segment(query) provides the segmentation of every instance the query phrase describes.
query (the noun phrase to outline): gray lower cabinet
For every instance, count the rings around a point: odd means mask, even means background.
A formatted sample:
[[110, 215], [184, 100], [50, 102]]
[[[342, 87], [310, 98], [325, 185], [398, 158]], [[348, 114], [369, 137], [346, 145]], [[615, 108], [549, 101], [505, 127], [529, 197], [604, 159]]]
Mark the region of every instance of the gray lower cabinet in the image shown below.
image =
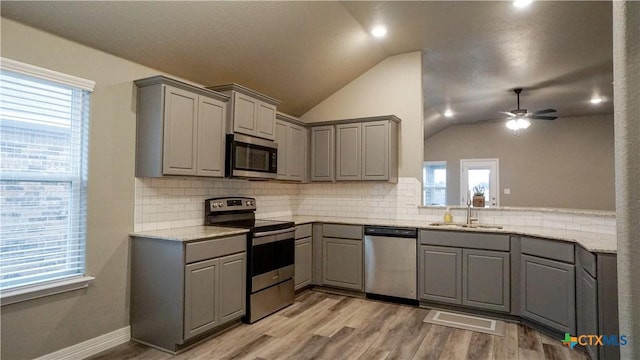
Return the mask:
[[219, 306], [217, 299], [219, 296], [219, 259], [213, 259], [187, 265], [185, 268], [185, 291], [184, 338], [187, 339], [213, 328], [219, 325]]
[[420, 299], [455, 304], [461, 304], [462, 300], [462, 249], [446, 247], [421, 245], [419, 253], [419, 284], [418, 289]]
[[[598, 329], [598, 317], [597, 294], [597, 281], [585, 269], [578, 269], [576, 289], [576, 320], [577, 334], [599, 334]], [[598, 350], [596, 346], [586, 346], [587, 351], [593, 360], [597, 358]]]
[[132, 237], [131, 284], [131, 336], [133, 340], [151, 345], [174, 352], [190, 344], [190, 340], [240, 318], [246, 313], [246, 234], [227, 237], [201, 240], [185, 243], [180, 241], [142, 237]]
[[322, 285], [337, 287], [352, 290], [363, 291], [364, 287], [363, 274], [364, 274], [363, 233], [363, 227], [354, 225], [330, 224], [323, 224], [322, 229]]
[[510, 312], [510, 254], [505, 252], [491, 251], [471, 249], [463, 249], [462, 290], [462, 305], [503, 312]]
[[347, 289], [363, 291], [363, 247], [362, 240], [330, 238], [323, 237], [323, 285], [333, 286]]
[[473, 307], [502, 312], [510, 312], [510, 254], [505, 252], [437, 246], [421, 245], [419, 255], [419, 291], [421, 299], [426, 300]]
[[136, 177], [158, 177], [166, 175], [180, 175], [218, 177], [224, 177], [225, 121], [227, 96], [161, 76], [134, 81], [137, 88]]
[[509, 235], [503, 234], [425, 230], [421, 230], [419, 234], [420, 248], [418, 261], [419, 267], [418, 275], [420, 299], [508, 313], [511, 309], [511, 270], [510, 239]]
[[521, 316], [535, 321], [561, 332], [575, 334], [576, 329], [575, 304], [575, 265], [540, 257], [523, 254], [521, 258], [521, 277], [520, 288]]
[[312, 276], [312, 242], [311, 237], [300, 239], [295, 239], [295, 266], [294, 285], [294, 289], [298, 290], [311, 284]]

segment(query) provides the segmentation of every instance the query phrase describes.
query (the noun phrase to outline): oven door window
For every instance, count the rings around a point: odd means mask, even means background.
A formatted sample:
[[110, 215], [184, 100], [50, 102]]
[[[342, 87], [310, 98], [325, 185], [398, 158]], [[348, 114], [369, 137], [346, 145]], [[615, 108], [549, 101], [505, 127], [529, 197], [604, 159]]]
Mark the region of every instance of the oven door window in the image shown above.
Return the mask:
[[254, 276], [262, 274], [290, 265], [294, 264], [295, 249], [294, 244], [294, 239], [287, 239], [270, 243], [258, 245], [252, 247], [253, 254], [252, 259], [252, 264], [251, 276]]
[[270, 166], [271, 153], [272, 149], [251, 144], [241, 143], [235, 143], [235, 168], [243, 170], [258, 171], [269, 172]]

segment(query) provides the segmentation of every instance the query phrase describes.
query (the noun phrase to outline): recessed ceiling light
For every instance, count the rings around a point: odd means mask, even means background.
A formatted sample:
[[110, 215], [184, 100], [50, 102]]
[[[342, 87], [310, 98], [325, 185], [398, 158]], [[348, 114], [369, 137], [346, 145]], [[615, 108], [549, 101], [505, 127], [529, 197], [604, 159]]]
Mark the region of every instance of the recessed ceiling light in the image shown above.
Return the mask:
[[381, 38], [385, 36], [387, 32], [387, 31], [386, 27], [379, 25], [372, 28], [371, 33], [374, 37]]
[[595, 97], [590, 100], [590, 102], [593, 104], [599, 104], [603, 102], [603, 99], [599, 97]]
[[448, 109], [444, 112], [444, 116], [449, 118], [453, 116], [453, 112], [449, 109]]
[[513, 3], [514, 6], [520, 8], [526, 7], [527, 6], [531, 4], [533, 0], [514, 0]]

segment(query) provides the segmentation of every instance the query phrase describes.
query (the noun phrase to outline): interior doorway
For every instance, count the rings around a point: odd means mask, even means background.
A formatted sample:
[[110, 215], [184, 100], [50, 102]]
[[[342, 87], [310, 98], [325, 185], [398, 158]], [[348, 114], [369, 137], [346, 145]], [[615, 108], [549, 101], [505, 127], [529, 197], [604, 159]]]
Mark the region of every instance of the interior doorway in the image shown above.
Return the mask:
[[466, 206], [469, 198], [473, 196], [474, 191], [474, 187], [481, 187], [485, 189], [484, 194], [486, 207], [495, 207], [499, 206], [499, 159], [460, 159], [460, 191], [461, 205]]

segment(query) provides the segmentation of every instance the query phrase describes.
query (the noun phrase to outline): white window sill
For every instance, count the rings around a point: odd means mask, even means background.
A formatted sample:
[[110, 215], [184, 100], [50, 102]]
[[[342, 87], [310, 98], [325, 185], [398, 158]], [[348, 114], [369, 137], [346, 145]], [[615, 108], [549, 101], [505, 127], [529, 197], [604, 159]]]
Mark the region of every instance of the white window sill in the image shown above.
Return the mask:
[[71, 278], [31, 287], [3, 292], [0, 296], [0, 305], [3, 306], [48, 296], [81, 289], [89, 287], [89, 284], [96, 278], [88, 276], [81, 276], [79, 277]]

